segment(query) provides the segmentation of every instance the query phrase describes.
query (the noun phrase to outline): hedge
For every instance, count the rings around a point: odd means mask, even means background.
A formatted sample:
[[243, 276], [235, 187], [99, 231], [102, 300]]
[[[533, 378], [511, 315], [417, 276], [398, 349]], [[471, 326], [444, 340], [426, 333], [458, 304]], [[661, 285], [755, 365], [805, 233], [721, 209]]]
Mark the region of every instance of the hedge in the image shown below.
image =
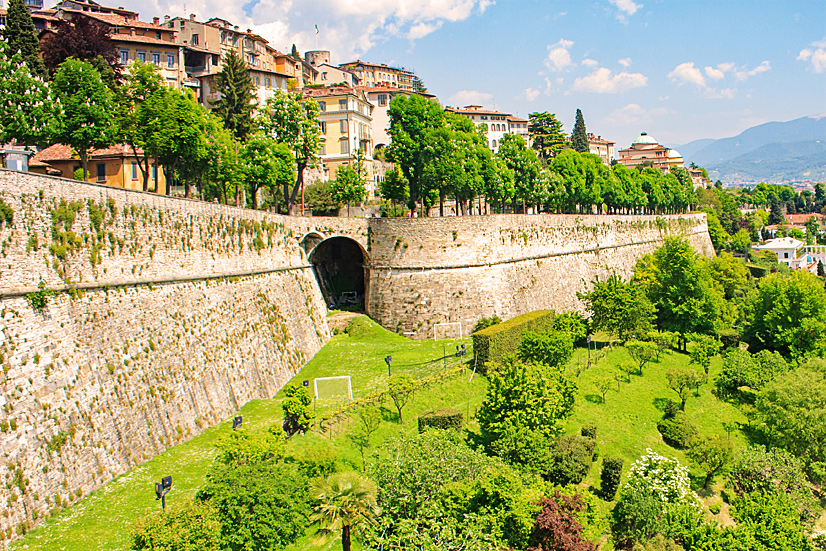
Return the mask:
[[454, 429], [461, 432], [463, 424], [463, 415], [460, 411], [449, 409], [451, 410], [443, 410], [435, 412], [426, 413], [418, 417], [418, 428], [420, 433], [429, 427], [441, 429]]
[[553, 329], [554, 312], [550, 310], [538, 310], [511, 319], [505, 322], [480, 330], [472, 335], [475, 358], [475, 362], [479, 370], [484, 373], [486, 363], [492, 361], [500, 361], [504, 356], [516, 353], [521, 343], [522, 333], [526, 331], [549, 332]]

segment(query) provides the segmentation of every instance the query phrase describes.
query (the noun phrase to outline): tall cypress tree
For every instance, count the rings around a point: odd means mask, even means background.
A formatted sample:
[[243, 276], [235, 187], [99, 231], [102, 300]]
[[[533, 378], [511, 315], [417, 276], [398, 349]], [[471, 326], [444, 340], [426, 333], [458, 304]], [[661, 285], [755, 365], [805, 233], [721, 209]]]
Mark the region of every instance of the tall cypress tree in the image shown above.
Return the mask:
[[216, 76], [217, 89], [221, 94], [221, 98], [213, 103], [214, 111], [222, 120], [226, 129], [230, 131], [238, 140], [244, 141], [251, 130], [252, 124], [252, 113], [255, 106], [254, 103], [253, 86], [247, 65], [235, 51], [231, 50], [225, 59], [223, 68]]
[[589, 153], [589, 146], [584, 119], [581, 110], [577, 108], [576, 115], [576, 120], [573, 128], [571, 140], [573, 149], [581, 153]]
[[9, 0], [6, 18], [6, 25], [2, 33], [9, 46], [8, 52], [10, 56], [19, 51], [32, 74], [44, 78], [48, 77], [44, 63], [40, 56], [40, 52], [38, 35], [29, 12], [22, 0]]

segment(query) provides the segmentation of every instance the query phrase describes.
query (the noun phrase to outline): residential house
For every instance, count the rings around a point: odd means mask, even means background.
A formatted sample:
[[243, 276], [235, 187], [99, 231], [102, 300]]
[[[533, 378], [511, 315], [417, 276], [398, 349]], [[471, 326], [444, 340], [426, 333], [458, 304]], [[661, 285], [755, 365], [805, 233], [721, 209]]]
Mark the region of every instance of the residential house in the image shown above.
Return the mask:
[[[93, 150], [90, 154], [88, 164], [89, 177], [87, 181], [126, 189], [139, 190], [143, 189], [143, 176], [138, 164], [144, 157], [139, 150], [137, 156], [130, 146], [116, 145], [103, 149]], [[73, 178], [75, 171], [81, 168], [80, 160], [69, 145], [55, 144], [35, 154], [31, 159], [30, 171], [45, 174], [57, 175], [66, 178]], [[166, 179], [160, 167], [153, 162], [150, 166], [148, 189], [162, 194], [167, 192]]]
[[767, 250], [777, 254], [778, 263], [782, 262], [795, 269], [800, 267], [800, 250], [806, 245], [802, 241], [789, 237], [784, 237], [767, 240], [764, 244], [753, 247], [757, 250]]
[[601, 158], [604, 164], [610, 166], [614, 156], [614, 147], [615, 143], [604, 139], [600, 136], [596, 136], [592, 133], [588, 133], [587, 136], [589, 144], [589, 149], [590, 153], [597, 155]]
[[360, 81], [362, 85], [371, 87], [382, 86], [397, 88], [410, 91], [415, 91], [414, 84], [416, 80], [416, 76], [413, 72], [403, 68], [394, 67], [383, 64], [377, 64], [356, 60], [357, 61], [340, 64], [339, 67], [356, 75]]
[[447, 107], [444, 111], [455, 113], [471, 120], [476, 127], [480, 124], [485, 126], [487, 130], [488, 147], [496, 154], [502, 138], [506, 134], [515, 134], [521, 136], [529, 146], [531, 142], [528, 127], [528, 121], [505, 112], [484, 109], [478, 105], [470, 105], [460, 108]]
[[656, 139], [644, 132], [632, 143], [631, 148], [619, 150], [619, 162], [629, 168], [634, 168], [644, 163], [667, 172], [671, 167], [676, 166], [683, 167], [684, 161], [683, 157], [675, 150], [659, 145]]
[[323, 174], [326, 179], [334, 179], [337, 168], [356, 162], [357, 151], [361, 150], [365, 162], [366, 175], [370, 197], [375, 193], [375, 184], [372, 163], [373, 158], [372, 117], [373, 107], [363, 91], [347, 86], [333, 86], [318, 88], [305, 88], [302, 93], [318, 102], [320, 109], [318, 119], [321, 130], [321, 157]]

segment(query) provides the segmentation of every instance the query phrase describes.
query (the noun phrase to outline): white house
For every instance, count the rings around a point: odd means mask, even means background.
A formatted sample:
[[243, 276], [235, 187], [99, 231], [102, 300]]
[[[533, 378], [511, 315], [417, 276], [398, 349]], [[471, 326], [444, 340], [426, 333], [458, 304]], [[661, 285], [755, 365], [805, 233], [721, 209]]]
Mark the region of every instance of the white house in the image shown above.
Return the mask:
[[799, 253], [805, 244], [801, 241], [790, 237], [785, 237], [781, 238], [777, 238], [766, 241], [763, 245], [753, 247], [758, 250], [767, 250], [777, 253], [778, 262], [786, 263], [790, 268], [795, 269], [801, 267], [801, 262], [805, 262], [805, 257], [801, 257]]

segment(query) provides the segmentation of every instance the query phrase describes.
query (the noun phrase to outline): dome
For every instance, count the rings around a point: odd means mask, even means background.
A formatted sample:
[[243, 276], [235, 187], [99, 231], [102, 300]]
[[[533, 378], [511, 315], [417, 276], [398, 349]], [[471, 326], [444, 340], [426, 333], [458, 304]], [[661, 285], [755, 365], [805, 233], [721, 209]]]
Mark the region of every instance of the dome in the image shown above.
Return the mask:
[[668, 154], [668, 158], [671, 159], [682, 158], [682, 155], [674, 149], [669, 149]]
[[647, 135], [644, 131], [631, 145], [656, 145], [659, 143], [651, 136]]

